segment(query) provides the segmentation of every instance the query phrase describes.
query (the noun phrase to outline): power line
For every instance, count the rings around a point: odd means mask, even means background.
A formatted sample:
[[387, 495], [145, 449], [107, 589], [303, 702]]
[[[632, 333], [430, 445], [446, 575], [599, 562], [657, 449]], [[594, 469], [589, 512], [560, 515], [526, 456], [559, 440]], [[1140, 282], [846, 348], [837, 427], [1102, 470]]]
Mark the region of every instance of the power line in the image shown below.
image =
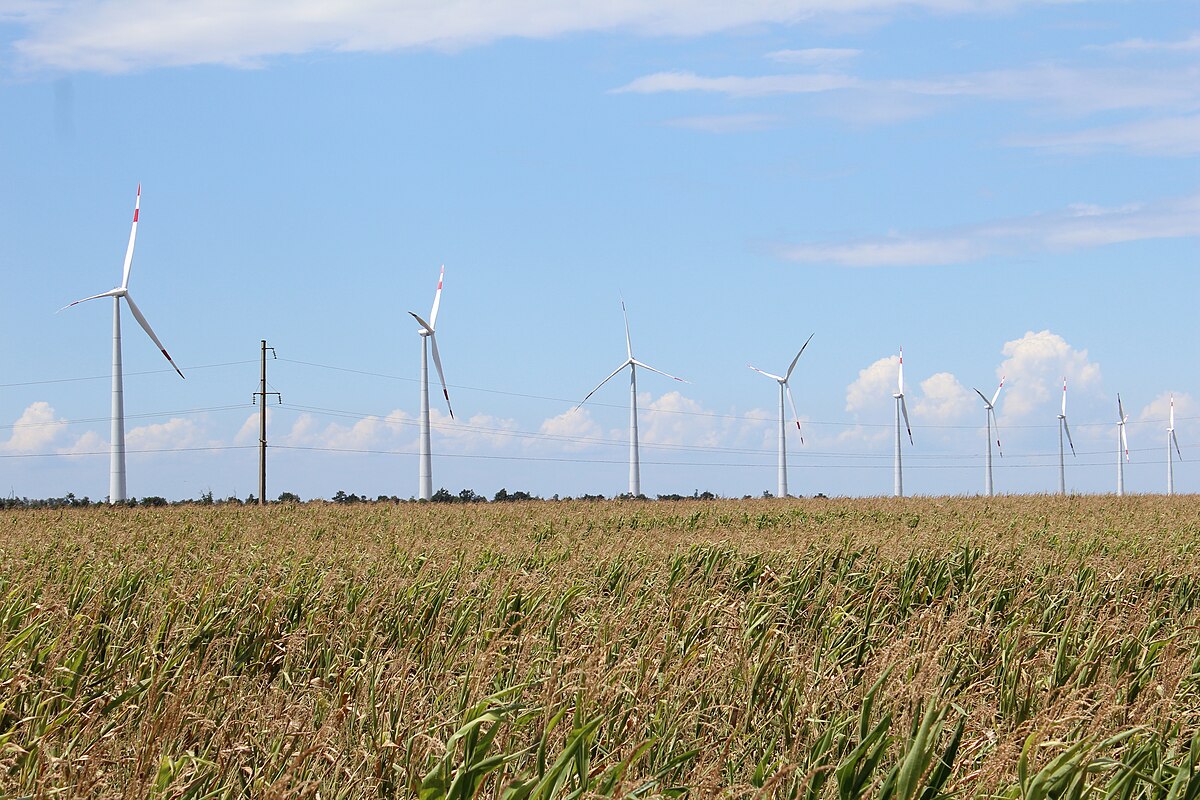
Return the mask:
[[[21, 382], [0, 384], [0, 388], [11, 388], [40, 385], [80, 382], [96, 380], [108, 380], [112, 378], [111, 374], [67, 378], [49, 379]], [[240, 361], [201, 365], [185, 365], [189, 372], [198, 370], [220, 368], [255, 363], [251, 361]], [[148, 375], [162, 373], [173, 373], [173, 369], [157, 369], [135, 372], [124, 372], [124, 377]]]

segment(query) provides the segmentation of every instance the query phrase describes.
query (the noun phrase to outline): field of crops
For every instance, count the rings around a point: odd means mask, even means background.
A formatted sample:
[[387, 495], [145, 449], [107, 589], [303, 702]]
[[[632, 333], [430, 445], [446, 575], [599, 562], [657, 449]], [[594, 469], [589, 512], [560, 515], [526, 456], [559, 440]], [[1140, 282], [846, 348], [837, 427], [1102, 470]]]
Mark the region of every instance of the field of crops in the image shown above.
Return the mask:
[[948, 796], [1194, 800], [1200, 795], [1200, 503], [1187, 498], [1025, 498], [984, 499], [327, 505], [18, 511], [0, 513], [0, 795], [48, 797], [448, 797], [710, 796], [925, 800]]

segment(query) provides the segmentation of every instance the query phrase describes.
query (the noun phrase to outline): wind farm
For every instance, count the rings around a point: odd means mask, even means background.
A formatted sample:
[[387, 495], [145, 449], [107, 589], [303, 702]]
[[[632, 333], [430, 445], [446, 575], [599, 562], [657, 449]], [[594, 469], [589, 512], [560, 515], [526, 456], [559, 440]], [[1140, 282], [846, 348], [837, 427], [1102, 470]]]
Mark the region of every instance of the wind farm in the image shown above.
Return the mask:
[[1200, 800], [1200, 469], [1200, 374], [1194, 366], [1200, 273], [1200, 29], [1195, 0], [1140, 3], [924, 0], [604, 3], [516, 2], [161, 3], [16, 0], [0, 10], [1, 146], [0, 517], [0, 797], [504, 800]]

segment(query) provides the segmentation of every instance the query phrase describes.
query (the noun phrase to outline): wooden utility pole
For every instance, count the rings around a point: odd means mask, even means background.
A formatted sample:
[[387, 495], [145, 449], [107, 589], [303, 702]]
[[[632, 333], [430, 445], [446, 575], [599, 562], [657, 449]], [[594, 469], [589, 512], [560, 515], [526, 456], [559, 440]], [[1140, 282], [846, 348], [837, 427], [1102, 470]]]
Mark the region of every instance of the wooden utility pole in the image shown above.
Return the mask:
[[268, 395], [275, 395], [281, 404], [281, 393], [267, 391], [267, 350], [271, 349], [272, 357], [277, 358], [274, 348], [268, 348], [266, 340], [261, 340], [261, 366], [260, 391], [254, 394], [254, 399], [260, 406], [259, 474], [258, 502], [260, 506], [267, 504], [266, 493], [266, 459], [267, 437], [267, 405], [266, 400]]

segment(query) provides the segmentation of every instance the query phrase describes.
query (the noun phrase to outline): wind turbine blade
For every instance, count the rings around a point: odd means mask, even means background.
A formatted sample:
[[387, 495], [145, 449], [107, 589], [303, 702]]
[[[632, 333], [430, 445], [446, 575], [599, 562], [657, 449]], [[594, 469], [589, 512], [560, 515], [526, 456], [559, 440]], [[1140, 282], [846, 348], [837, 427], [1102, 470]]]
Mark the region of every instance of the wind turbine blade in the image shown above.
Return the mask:
[[990, 403], [993, 408], [995, 404], [1002, 389], [1004, 384], [1005, 378], [1003, 375], [1000, 383]]
[[125, 299], [134, 317], [175, 370], [183, 379], [184, 375], [172, 359], [154, 332], [146, 319], [130, 295], [126, 292]]
[[1123, 406], [1121, 398], [1119, 392], [1117, 395], [1118, 402], [1119, 420], [1123, 421], [1127, 418], [1123, 410]]
[[780, 382], [785, 382], [786, 378], [769, 373], [762, 370], [758, 368], [748, 364], [749, 368], [763, 375], [773, 379]]
[[583, 399], [576, 407], [577, 408], [581, 407], [588, 399], [606, 383], [618, 374], [633, 362], [629, 360], [623, 363], [586, 395]]
[[114, 289], [107, 292], [95, 295], [75, 301], [59, 309], [61, 311], [66, 309], [91, 300], [116, 296], [118, 295], [119, 290]]
[[985, 406], [989, 411], [992, 407], [992, 403], [990, 403], [985, 395], [983, 395], [981, 391], [976, 388], [974, 390], [981, 398], [985, 404]]
[[800, 444], [804, 442], [801, 425], [798, 415], [798, 412], [794, 400], [790, 391], [790, 387], [785, 382], [784, 386], [787, 397], [792, 410], [795, 422], [800, 433]]
[[1126, 427], [1123, 421], [1120, 427], [1121, 440], [1123, 446], [1126, 462], [1130, 460], [1126, 428]]
[[435, 297], [430, 316], [430, 324], [428, 328], [431, 332], [435, 330], [436, 320], [438, 313], [444, 278], [444, 265], [442, 265], [437, 288], [435, 293]]
[[138, 185], [132, 224], [131, 230], [124, 262], [121, 288], [127, 288], [129, 280], [134, 249], [140, 208], [140, 182]]
[[996, 436], [996, 441], [997, 447], [1000, 457], [1003, 457], [1002, 447], [1001, 444], [998, 427], [998, 422], [995, 414], [994, 407], [987, 410], [991, 417], [993, 425], [993, 429]]
[[680, 382], [690, 382], [682, 378], [666, 373], [640, 361], [631, 358], [630, 363], [656, 373]]
[[1182, 461], [1182, 455], [1180, 451], [1178, 442], [1176, 434], [1173, 429], [1171, 432], [1171, 437], [1172, 441], [1175, 445], [1176, 451]]
[[414, 318], [423, 329], [431, 333], [433, 332], [433, 328], [430, 324], [426, 322], [418, 315], [414, 312], [409, 311], [410, 315]]
[[1071, 449], [1073, 456], [1077, 456], [1075, 452], [1066, 417], [1064, 416], [1062, 419], [1063, 426], [1066, 433], [1067, 439]]
[[808, 338], [802, 346], [800, 350], [794, 358], [785, 374], [783, 380], [789, 380], [792, 373], [799, 359], [815, 334], [815, 332], [808, 337]]
[[632, 355], [631, 340], [628, 317], [625, 305], [622, 297], [621, 304], [624, 320], [627, 345], [627, 355], [630, 360], [633, 359]]
[[906, 427], [910, 440], [910, 444], [915, 444], [913, 441], [911, 429], [908, 416], [904, 397], [901, 394], [900, 399], [901, 407]]
[[903, 350], [900, 346], [899, 351], [898, 387], [898, 392], [901, 396], [904, 394], [903, 389]]
[[1174, 431], [1174, 411], [1173, 394], [1170, 398], [1170, 411], [1169, 426], [1169, 430]]
[[1061, 410], [1062, 415], [1065, 417], [1066, 411], [1066, 398], [1067, 386], [1066, 379], [1064, 376], [1063, 385], [1063, 390]]
[[435, 335], [431, 332], [429, 336], [433, 360], [442, 388], [444, 397], [446, 401], [450, 417], [454, 419], [453, 411], [449, 399], [448, 392], [438, 349]]

